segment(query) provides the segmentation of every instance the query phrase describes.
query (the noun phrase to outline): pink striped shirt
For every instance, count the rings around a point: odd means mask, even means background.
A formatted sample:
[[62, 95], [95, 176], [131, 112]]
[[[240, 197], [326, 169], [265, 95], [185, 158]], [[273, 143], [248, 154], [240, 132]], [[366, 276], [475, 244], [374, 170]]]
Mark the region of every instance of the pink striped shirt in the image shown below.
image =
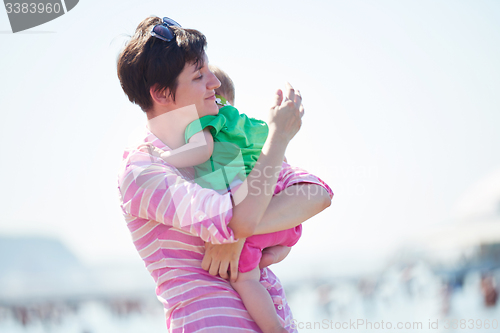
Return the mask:
[[[205, 250], [204, 241], [216, 244], [235, 242], [234, 233], [227, 226], [232, 216], [232, 207], [230, 194], [220, 194], [215, 191], [203, 188], [193, 182], [194, 172], [192, 168], [177, 169], [142, 150], [133, 149], [125, 152], [118, 185], [122, 209], [135, 246], [157, 286], [156, 293], [165, 308], [167, 326], [170, 332], [261, 332], [246, 310], [239, 296], [227, 281], [219, 277], [214, 277], [200, 267]], [[281, 321], [285, 328], [290, 332], [296, 332], [292, 325], [292, 315], [281, 283], [271, 270], [267, 268], [261, 271], [261, 282], [270, 293]], [[332, 194], [331, 189], [318, 178], [300, 169], [291, 167], [284, 162], [276, 192], [295, 183], [306, 182], [322, 185]], [[148, 131], [145, 140], [164, 150], [171, 150], [149, 131]]]

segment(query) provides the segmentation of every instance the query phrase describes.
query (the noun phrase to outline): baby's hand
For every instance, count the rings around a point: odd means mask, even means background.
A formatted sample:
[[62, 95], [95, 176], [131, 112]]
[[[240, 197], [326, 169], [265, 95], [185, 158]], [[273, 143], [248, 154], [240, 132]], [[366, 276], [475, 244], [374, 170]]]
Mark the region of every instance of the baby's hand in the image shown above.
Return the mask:
[[150, 143], [143, 143], [137, 147], [138, 150], [142, 150], [145, 148], [149, 154], [154, 156], [156, 157], [160, 157], [161, 159], [161, 154], [165, 152], [165, 151], [157, 147]]
[[152, 149], [151, 154], [156, 157], [160, 157], [161, 159], [161, 155], [166, 152], [165, 151], [157, 147], [153, 146]]

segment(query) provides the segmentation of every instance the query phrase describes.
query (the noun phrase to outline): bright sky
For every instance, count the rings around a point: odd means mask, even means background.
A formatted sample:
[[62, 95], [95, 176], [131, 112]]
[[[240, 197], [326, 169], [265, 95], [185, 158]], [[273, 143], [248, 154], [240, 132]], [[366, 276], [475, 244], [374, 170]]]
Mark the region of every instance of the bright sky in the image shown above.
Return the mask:
[[6, 12], [0, 9], [0, 109], [2, 113], [0, 132], [2, 184], [0, 234], [46, 235], [60, 238], [78, 255], [91, 264], [112, 260], [126, 262], [139, 260], [118, 206], [116, 178], [123, 148], [132, 142], [144, 125], [145, 117], [140, 109], [127, 101], [116, 76], [116, 58], [119, 50], [141, 20], [150, 15], [169, 16], [185, 27], [198, 29], [207, 36], [209, 61], [225, 69], [236, 84], [236, 107], [251, 116], [266, 119], [274, 91], [288, 81], [302, 92], [306, 112], [301, 131], [293, 140], [287, 152], [289, 163], [302, 167], [323, 178], [335, 191], [332, 207], [305, 224], [303, 237], [283, 265], [291, 274], [297, 263], [328, 272], [345, 271], [377, 260], [411, 234], [429, 226], [452, 223], [464, 214], [457, 205], [471, 187], [500, 169], [500, 2], [495, 0], [389, 1], [189, 1], [111, 1], [82, 0], [74, 9], [58, 19], [22, 33], [12, 34]]

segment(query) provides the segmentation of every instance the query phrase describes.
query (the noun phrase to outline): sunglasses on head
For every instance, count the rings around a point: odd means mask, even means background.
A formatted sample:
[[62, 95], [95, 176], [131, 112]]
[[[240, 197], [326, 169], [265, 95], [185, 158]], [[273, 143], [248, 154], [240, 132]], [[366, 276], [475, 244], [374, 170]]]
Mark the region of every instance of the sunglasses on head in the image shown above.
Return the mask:
[[167, 17], [163, 17], [163, 23], [161, 24], [156, 25], [152, 28], [151, 35], [155, 37], [168, 42], [174, 38], [175, 37], [172, 31], [169, 27], [169, 26], [173, 26], [180, 27], [182, 26], [175, 21]]

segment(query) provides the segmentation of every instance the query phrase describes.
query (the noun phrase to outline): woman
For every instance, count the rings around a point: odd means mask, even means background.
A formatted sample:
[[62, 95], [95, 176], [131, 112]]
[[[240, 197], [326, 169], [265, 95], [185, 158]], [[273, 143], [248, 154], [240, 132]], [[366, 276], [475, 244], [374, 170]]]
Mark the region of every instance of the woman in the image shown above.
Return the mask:
[[[176, 169], [141, 149], [127, 150], [119, 177], [119, 187], [123, 211], [135, 245], [157, 285], [156, 294], [165, 307], [168, 328], [172, 332], [261, 332], [247, 313], [238, 295], [225, 278], [237, 279], [238, 260], [245, 237], [292, 228], [329, 206], [332, 192], [321, 180], [305, 172], [299, 173], [283, 161], [286, 147], [300, 127], [303, 112], [300, 95], [290, 87], [284, 94], [278, 90], [275, 103], [269, 114], [269, 135], [257, 164], [247, 177], [248, 187], [241, 186], [235, 193], [220, 194], [212, 190], [202, 188], [192, 181], [194, 174], [192, 168]], [[144, 141], [164, 150], [174, 149], [183, 145], [185, 127], [198, 117], [218, 113], [214, 90], [221, 84], [208, 68], [205, 37], [199, 31], [179, 28], [174, 21], [151, 16], [140, 23], [135, 33], [118, 58], [118, 74], [122, 87], [130, 100], [142, 108], [148, 119], [148, 132]], [[280, 282], [269, 269], [263, 268], [260, 282], [266, 286], [273, 300], [284, 327], [293, 333], [291, 314]], [[294, 193], [284, 191], [273, 197], [279, 174], [285, 183], [277, 186], [296, 184], [298, 191]], [[262, 266], [274, 263], [263, 255]]]

